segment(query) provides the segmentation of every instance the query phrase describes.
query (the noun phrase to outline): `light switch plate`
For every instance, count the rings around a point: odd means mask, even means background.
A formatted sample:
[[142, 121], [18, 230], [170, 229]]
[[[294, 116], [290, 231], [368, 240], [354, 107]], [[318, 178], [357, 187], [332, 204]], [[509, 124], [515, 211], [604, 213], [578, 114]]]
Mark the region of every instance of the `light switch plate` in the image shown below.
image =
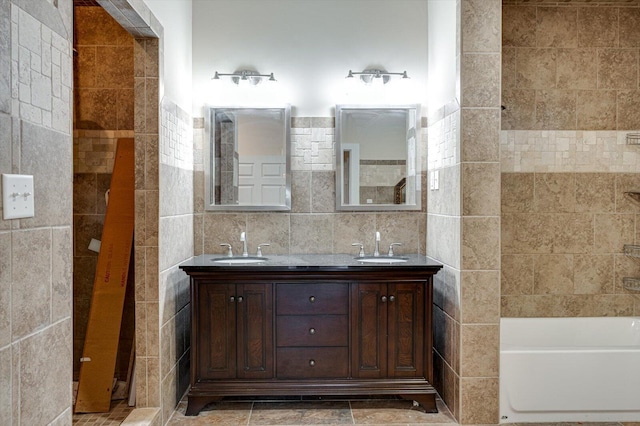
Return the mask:
[[3, 217], [5, 220], [12, 219], [34, 217], [34, 190], [33, 175], [28, 175], [2, 174]]

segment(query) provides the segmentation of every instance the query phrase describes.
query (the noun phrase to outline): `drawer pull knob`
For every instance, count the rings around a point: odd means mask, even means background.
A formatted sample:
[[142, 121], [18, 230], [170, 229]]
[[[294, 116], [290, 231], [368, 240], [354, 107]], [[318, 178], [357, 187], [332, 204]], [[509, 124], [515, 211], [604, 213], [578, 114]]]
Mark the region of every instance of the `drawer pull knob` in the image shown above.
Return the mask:
[[229, 299], [230, 303], [234, 303], [235, 301], [235, 297], [233, 296], [232, 295]]
[[383, 303], [387, 302], [387, 296], [383, 296], [382, 295], [381, 300]]
[[310, 334], [313, 335], [317, 332], [316, 331], [315, 328], [310, 328], [309, 331]]
[[315, 360], [311, 359], [309, 362], [309, 364], [311, 367], [315, 366]]
[[309, 298], [309, 302], [312, 303], [314, 303], [316, 299], [315, 296], [310, 296]]
[[389, 295], [389, 301], [392, 302], [395, 300], [395, 296], [391, 295], [390, 297]]
[[242, 296], [238, 296], [237, 301], [238, 299], [238, 303], [242, 303], [243, 302], [243, 298]]

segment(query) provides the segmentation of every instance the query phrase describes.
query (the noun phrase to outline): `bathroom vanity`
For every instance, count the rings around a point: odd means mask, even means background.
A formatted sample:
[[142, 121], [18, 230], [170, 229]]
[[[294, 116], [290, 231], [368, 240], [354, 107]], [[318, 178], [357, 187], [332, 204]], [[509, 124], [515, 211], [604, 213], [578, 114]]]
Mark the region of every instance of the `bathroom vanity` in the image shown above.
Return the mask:
[[196, 415], [207, 404], [227, 396], [344, 395], [396, 395], [419, 402], [429, 412], [436, 412], [435, 391], [431, 383], [433, 378], [432, 331], [432, 278], [443, 266], [418, 255], [405, 256], [397, 263], [367, 263], [347, 255], [324, 255], [268, 256], [268, 260], [251, 264], [227, 262], [221, 255], [200, 255], [180, 266], [191, 278], [191, 368], [187, 415]]

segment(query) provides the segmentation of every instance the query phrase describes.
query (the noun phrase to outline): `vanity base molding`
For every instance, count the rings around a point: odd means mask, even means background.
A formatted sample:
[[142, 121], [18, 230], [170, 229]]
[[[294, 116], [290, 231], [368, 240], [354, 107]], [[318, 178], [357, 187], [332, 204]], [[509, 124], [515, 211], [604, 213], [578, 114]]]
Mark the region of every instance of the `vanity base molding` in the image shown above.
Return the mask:
[[246, 396], [304, 396], [308, 395], [317, 396], [345, 396], [396, 395], [404, 399], [417, 401], [429, 413], [436, 413], [436, 391], [425, 379], [393, 379], [389, 380], [348, 380], [314, 381], [305, 380], [291, 381], [219, 381], [203, 382], [193, 385], [188, 394], [187, 416], [195, 416], [209, 403], [220, 401], [223, 397]]

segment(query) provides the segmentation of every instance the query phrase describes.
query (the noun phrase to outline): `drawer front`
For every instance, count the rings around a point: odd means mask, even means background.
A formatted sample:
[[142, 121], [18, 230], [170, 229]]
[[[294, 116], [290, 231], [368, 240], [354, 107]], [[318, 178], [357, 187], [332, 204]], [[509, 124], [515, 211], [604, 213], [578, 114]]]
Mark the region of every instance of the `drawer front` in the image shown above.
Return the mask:
[[301, 315], [299, 316], [277, 316], [277, 327], [276, 342], [277, 346], [348, 346], [348, 315]]
[[282, 379], [330, 378], [344, 378], [348, 377], [348, 347], [313, 347], [311, 348], [278, 348], [276, 353], [277, 359], [277, 378]]
[[313, 314], [336, 315], [347, 314], [348, 310], [348, 284], [277, 284], [277, 315], [315, 315]]

